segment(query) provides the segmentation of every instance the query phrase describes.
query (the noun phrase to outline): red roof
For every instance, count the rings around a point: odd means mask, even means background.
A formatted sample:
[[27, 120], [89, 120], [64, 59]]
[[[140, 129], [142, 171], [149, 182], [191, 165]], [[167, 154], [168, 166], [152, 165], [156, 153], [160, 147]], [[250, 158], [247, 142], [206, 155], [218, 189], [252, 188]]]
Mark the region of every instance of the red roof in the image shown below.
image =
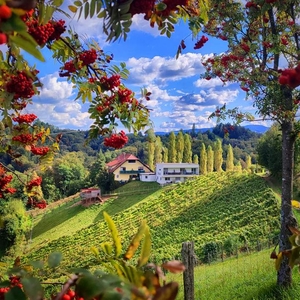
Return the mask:
[[141, 162], [144, 165], [148, 168], [150, 168], [142, 162], [140, 160], [140, 159], [133, 155], [128, 153], [122, 153], [116, 158], [112, 161], [106, 164], [109, 170], [109, 172], [114, 172], [114, 170], [115, 170], [124, 163], [129, 160], [137, 160]]

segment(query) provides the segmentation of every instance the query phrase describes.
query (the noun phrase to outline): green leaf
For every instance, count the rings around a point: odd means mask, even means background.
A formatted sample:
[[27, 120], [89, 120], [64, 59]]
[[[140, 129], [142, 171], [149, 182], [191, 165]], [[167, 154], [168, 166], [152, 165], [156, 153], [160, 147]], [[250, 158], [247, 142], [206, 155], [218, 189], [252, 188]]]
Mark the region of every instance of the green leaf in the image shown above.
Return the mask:
[[107, 283], [103, 280], [100, 279], [93, 275], [84, 275], [77, 280], [75, 292], [81, 297], [82, 297], [86, 300], [89, 300], [104, 293], [108, 288], [109, 287]]
[[37, 44], [29, 34], [25, 32], [23, 32], [15, 36], [10, 36], [9, 40], [9, 44], [12, 43], [21, 48], [39, 60], [44, 62], [45, 60], [39, 49], [37, 48]]
[[144, 234], [146, 227], [146, 222], [144, 221], [143, 220], [139, 228], [137, 233], [135, 235], [131, 241], [131, 242], [125, 254], [124, 255], [124, 259], [127, 260], [131, 259], [134, 254], [139, 246]]
[[105, 212], [103, 212], [104, 218], [110, 230], [114, 244], [115, 252], [115, 256], [118, 257], [121, 253], [122, 249], [121, 240], [120, 238], [116, 227], [115, 224], [109, 215]]
[[146, 264], [147, 263], [150, 256], [151, 250], [151, 243], [150, 230], [148, 226], [146, 226], [145, 231], [144, 240], [142, 246], [141, 254], [139, 259], [138, 262], [138, 267], [140, 267]]
[[71, 12], [76, 13], [77, 11], [77, 7], [72, 5], [69, 5], [68, 7]]
[[167, 7], [167, 5], [165, 3], [161, 2], [156, 5], [156, 10], [158, 11], [162, 11], [166, 9]]
[[96, 8], [96, 0], [91, 0], [90, 7], [90, 18], [92, 18], [94, 16]]
[[59, 7], [63, 4], [64, 0], [53, 0], [53, 2], [52, 2], [54, 6]]
[[22, 285], [23, 283], [23, 288], [26, 295], [27, 295], [30, 300], [38, 300], [43, 299], [44, 292], [40, 282], [37, 278], [30, 277], [32, 278], [22, 278], [21, 281]]
[[16, 286], [11, 288], [10, 289], [5, 295], [5, 300], [25, 300], [27, 299], [25, 294], [24, 293], [19, 287]]
[[99, 18], [105, 18], [106, 16], [106, 10], [102, 10], [97, 16]]
[[12, 14], [11, 18], [9, 18], [6, 22], [2, 22], [1, 25], [1, 31], [5, 32], [9, 32], [13, 31], [20, 32], [28, 30], [26, 25], [20, 18], [20, 17], [15, 14]]
[[79, 7], [83, 5], [84, 4], [80, 1], [74, 1], [74, 5], [75, 5]]
[[100, 244], [100, 246], [104, 252], [105, 254], [110, 255], [111, 255], [112, 251], [112, 247], [110, 243], [108, 242], [104, 242]]
[[85, 3], [84, 12], [84, 18], [87, 19], [89, 15], [89, 11], [90, 3], [88, 2]]
[[62, 254], [59, 252], [54, 252], [50, 254], [49, 253], [48, 260], [48, 266], [51, 268], [56, 268], [60, 263], [62, 259]]

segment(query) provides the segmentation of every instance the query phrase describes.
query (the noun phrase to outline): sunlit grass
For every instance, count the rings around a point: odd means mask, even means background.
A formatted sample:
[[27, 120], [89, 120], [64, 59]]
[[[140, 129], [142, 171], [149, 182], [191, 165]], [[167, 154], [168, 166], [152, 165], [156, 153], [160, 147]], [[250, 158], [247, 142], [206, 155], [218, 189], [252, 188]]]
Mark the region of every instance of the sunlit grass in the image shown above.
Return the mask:
[[[195, 300], [203, 299], [208, 300], [271, 300], [279, 299], [277, 300], [299, 299], [300, 295], [300, 276], [296, 267], [293, 271], [294, 284], [290, 290], [282, 290], [276, 286], [276, 279], [277, 273], [274, 266], [274, 260], [269, 259], [271, 250], [265, 250], [263, 251], [226, 260], [223, 262], [200, 266], [195, 268]], [[167, 276], [168, 280], [174, 280], [180, 283], [180, 291], [178, 299], [184, 299], [183, 290], [182, 274], [178, 275], [168, 274]]]

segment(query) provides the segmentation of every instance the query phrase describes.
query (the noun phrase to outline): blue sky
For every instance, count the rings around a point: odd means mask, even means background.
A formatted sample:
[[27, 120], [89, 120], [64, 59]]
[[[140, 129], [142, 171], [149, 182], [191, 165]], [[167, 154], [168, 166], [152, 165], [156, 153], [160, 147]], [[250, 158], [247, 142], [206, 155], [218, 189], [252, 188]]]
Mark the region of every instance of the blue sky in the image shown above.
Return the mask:
[[[196, 40], [192, 38], [186, 24], [182, 22], [177, 26], [171, 38], [160, 36], [158, 30], [150, 27], [148, 22], [144, 20], [142, 15], [136, 15], [133, 20], [133, 24], [127, 40], [109, 44], [105, 42], [105, 36], [102, 32], [100, 19], [84, 20], [76, 20], [68, 21], [82, 39], [91, 38], [96, 39], [105, 52], [114, 54], [114, 59], [112, 63], [117, 64], [125, 62], [130, 72], [130, 76], [126, 83], [138, 96], [141, 88], [146, 88], [152, 93], [151, 99], [147, 104], [151, 111], [151, 117], [156, 131], [163, 131], [167, 132], [182, 129], [191, 129], [194, 123], [197, 128], [214, 127], [216, 120], [209, 120], [208, 116], [215, 110], [216, 106], [226, 103], [228, 107], [242, 106], [247, 112], [254, 112], [251, 101], [245, 99], [246, 94], [235, 84], [223, 85], [221, 81], [217, 79], [208, 80], [200, 79], [200, 75], [205, 71], [201, 63], [201, 58], [226, 50], [226, 42], [214, 40], [210, 38], [203, 48], [197, 50], [193, 49]], [[74, 100], [76, 92], [72, 89], [72, 84], [58, 76], [59, 64], [52, 59], [49, 52], [45, 49], [44, 54], [46, 59], [46, 63], [38, 63], [33, 58], [29, 61], [37, 63], [43, 88], [39, 96], [34, 98], [34, 104], [27, 107], [27, 112], [37, 114], [40, 120], [55, 125], [62, 129], [74, 129], [87, 130], [91, 123], [87, 111], [88, 105]], [[176, 60], [175, 56], [179, 42], [185, 38], [186, 48], [181, 56]], [[268, 124], [260, 122], [263, 126]]]

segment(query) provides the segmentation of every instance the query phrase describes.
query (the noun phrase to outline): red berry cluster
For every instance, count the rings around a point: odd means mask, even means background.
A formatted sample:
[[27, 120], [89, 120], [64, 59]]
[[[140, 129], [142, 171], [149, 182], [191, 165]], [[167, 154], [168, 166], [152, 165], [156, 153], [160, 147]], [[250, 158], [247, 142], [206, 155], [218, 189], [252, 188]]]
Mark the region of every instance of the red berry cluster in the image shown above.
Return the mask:
[[104, 145], [107, 147], [111, 147], [117, 149], [123, 148], [126, 143], [128, 142], [128, 138], [125, 133], [124, 131], [120, 131], [120, 133], [118, 134], [112, 134], [111, 136], [104, 139]]
[[133, 0], [131, 4], [130, 5], [129, 14], [130, 12], [132, 16], [136, 14], [140, 14], [142, 13], [147, 14], [148, 12], [153, 10], [155, 2], [155, 0], [146, 0], [142, 1], [138, 0]]
[[27, 184], [26, 188], [27, 186], [27, 190], [31, 190], [32, 188], [36, 186], [40, 186], [42, 182], [42, 178], [41, 177], [37, 177], [33, 179]]
[[297, 64], [299, 65], [295, 68], [286, 69], [282, 71], [280, 76], [278, 80], [281, 85], [286, 85], [293, 89], [299, 86], [300, 84], [300, 64]]
[[33, 122], [37, 117], [35, 114], [27, 114], [23, 115], [20, 115], [16, 117], [12, 117], [13, 121], [18, 122], [20, 124], [25, 123], [29, 124]]
[[33, 197], [29, 197], [26, 205], [27, 207], [36, 208], [43, 209], [47, 207], [47, 204], [45, 200], [44, 199], [42, 200], [37, 201], [32, 198]]
[[101, 86], [102, 84], [103, 89], [107, 90], [111, 90], [117, 87], [121, 84], [120, 79], [120, 75], [118, 74], [114, 75], [112, 75], [112, 76], [108, 78], [105, 76], [101, 77], [100, 80]]
[[194, 47], [194, 49], [199, 49], [203, 47], [204, 45], [208, 40], [209, 39], [205, 36], [202, 36], [199, 41], [198, 40]]
[[51, 41], [58, 40], [62, 34], [66, 31], [65, 21], [63, 20], [55, 21], [51, 20], [50, 22], [52, 25], [54, 29], [54, 31], [51, 35], [48, 40], [48, 42]]
[[33, 143], [35, 140], [33, 135], [29, 133], [23, 133], [19, 135], [17, 135], [12, 137], [12, 140], [18, 142], [22, 144], [28, 145]]
[[12, 287], [16, 287], [16, 286], [20, 288], [22, 288], [22, 285], [20, 281], [20, 278], [16, 276], [13, 276], [9, 277], [10, 282], [10, 286], [0, 288], [0, 300], [4, 300], [5, 299], [5, 295]]
[[97, 53], [95, 49], [91, 49], [86, 51], [85, 51], [79, 54], [79, 60], [82, 61], [83, 66], [85, 66], [91, 64], [95, 62], [98, 56], [97, 57]]
[[75, 300], [73, 299], [80, 300], [84, 300], [84, 298], [76, 296], [75, 291], [74, 291], [70, 289], [63, 295], [62, 295], [61, 299], [64, 300]]
[[27, 75], [28, 74], [24, 71], [18, 71], [16, 75], [11, 75], [9, 76], [9, 80], [6, 84], [6, 88], [5, 86], [6, 91], [10, 93], [14, 93], [14, 99], [23, 98], [31, 98], [35, 93], [33, 86], [33, 79]]
[[40, 25], [38, 21], [39, 20], [31, 20], [26, 22], [28, 28], [28, 32], [36, 41], [38, 45], [42, 46], [46, 44], [51, 36], [54, 34], [55, 30], [53, 25], [50, 20], [48, 23], [47, 23], [43, 25]]
[[75, 60], [70, 61], [66, 62], [62, 68], [62, 70], [66, 70], [68, 72], [61, 72], [60, 75], [62, 77], [66, 76], [70, 76], [70, 73], [75, 73], [78, 68], [79, 71], [82, 67], [86, 66], [95, 62], [98, 56], [96, 50], [94, 49], [89, 49], [91, 50], [83, 51], [83, 52], [79, 54], [78, 59], [81, 63], [75, 64]]
[[124, 104], [125, 103], [132, 103], [133, 98], [132, 95], [133, 97], [133, 92], [130, 90], [126, 88], [123, 89], [119, 88], [118, 91], [118, 98], [120, 102], [120, 103]]
[[3, 198], [5, 193], [11, 193], [11, 194], [16, 192], [16, 189], [7, 186], [12, 180], [13, 179], [12, 175], [6, 175], [6, 170], [2, 167], [0, 165], [0, 198]]
[[32, 145], [30, 150], [33, 154], [43, 156], [47, 154], [49, 152], [50, 148], [48, 147], [36, 147], [33, 145]]
[[67, 61], [64, 65], [63, 69], [69, 71], [67, 72], [72, 73], [76, 72], [76, 67], [73, 61], [69, 61], [68, 63]]

